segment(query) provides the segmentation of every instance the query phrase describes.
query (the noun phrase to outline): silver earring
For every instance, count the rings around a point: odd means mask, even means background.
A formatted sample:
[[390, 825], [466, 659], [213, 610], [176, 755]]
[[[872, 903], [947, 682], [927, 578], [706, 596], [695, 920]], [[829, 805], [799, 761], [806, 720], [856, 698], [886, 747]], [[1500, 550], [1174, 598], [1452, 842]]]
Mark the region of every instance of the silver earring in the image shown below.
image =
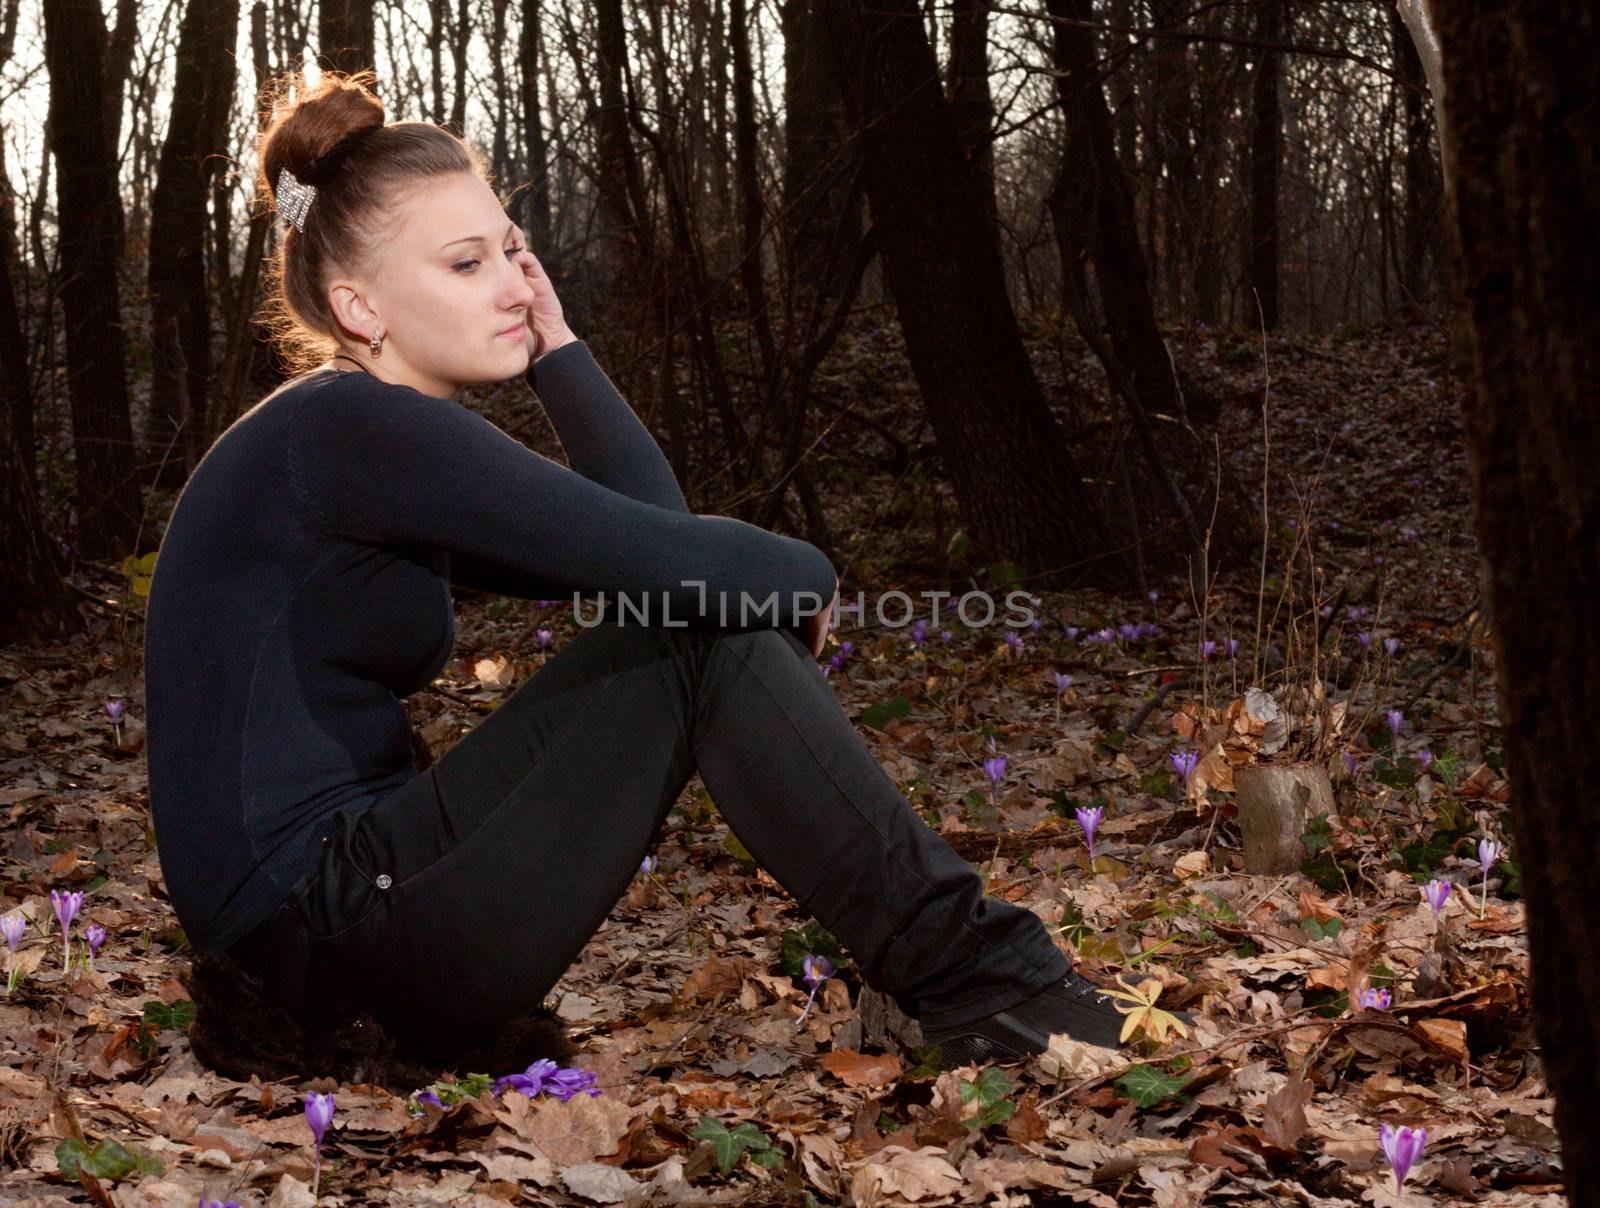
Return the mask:
[[375, 357], [380, 356], [383, 338], [382, 333], [374, 332], [369, 341], [369, 347], [372, 355]]

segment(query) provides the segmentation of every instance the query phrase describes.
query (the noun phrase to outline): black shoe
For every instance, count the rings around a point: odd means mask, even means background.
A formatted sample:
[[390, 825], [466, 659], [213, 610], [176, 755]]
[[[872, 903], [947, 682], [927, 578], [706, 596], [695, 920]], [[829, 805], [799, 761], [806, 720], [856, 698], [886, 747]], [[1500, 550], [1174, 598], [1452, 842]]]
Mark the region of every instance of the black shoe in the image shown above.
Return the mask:
[[[1001, 1061], [1017, 1061], [1046, 1051], [1051, 1034], [1064, 1034], [1077, 1041], [1116, 1051], [1126, 1016], [1099, 985], [1070, 970], [1061, 980], [1020, 1004], [966, 1024], [923, 1031], [926, 1045], [938, 1044], [950, 1065]], [[1193, 1022], [1192, 1012], [1170, 1012], [1187, 1025]]]

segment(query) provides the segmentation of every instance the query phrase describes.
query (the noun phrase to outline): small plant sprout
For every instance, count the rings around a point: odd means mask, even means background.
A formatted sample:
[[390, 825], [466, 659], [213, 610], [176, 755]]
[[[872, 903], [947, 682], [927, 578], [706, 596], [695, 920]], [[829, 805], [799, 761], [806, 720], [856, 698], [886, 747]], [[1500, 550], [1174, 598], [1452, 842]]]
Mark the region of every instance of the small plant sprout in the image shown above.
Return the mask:
[[1092, 875], [1094, 870], [1095, 854], [1095, 832], [1103, 816], [1103, 806], [1079, 807], [1075, 810], [1077, 819], [1085, 833], [1089, 856], [1089, 868]]
[[1386, 988], [1375, 988], [1370, 986], [1363, 989], [1360, 993], [1358, 1001], [1360, 1006], [1367, 1009], [1378, 1009], [1387, 1010], [1390, 1006], [1392, 1001], [1391, 992]]
[[1432, 879], [1426, 883], [1423, 891], [1425, 899], [1432, 909], [1435, 919], [1439, 916], [1450, 896], [1451, 890], [1451, 883], [1440, 879]]
[[84, 935], [89, 947], [87, 962], [87, 969], [92, 972], [94, 958], [106, 938], [106, 930], [102, 925], [96, 922], [90, 922], [84, 930]]
[[1480, 841], [1478, 850], [1483, 876], [1482, 891], [1480, 899], [1479, 919], [1483, 919], [1486, 908], [1488, 874], [1493, 864], [1497, 861], [1504, 850], [1502, 845], [1486, 838]]
[[332, 1093], [323, 1094], [312, 1093], [305, 1095], [304, 1108], [305, 1115], [314, 1138], [315, 1154], [313, 1194], [313, 1202], [317, 1201], [320, 1176], [320, 1151], [325, 1132], [331, 1122], [335, 1112], [335, 1103]]
[[63, 940], [63, 975], [69, 971], [70, 944], [70, 925], [82, 904], [84, 894], [80, 891], [64, 893], [58, 890], [51, 890], [52, 908], [61, 927]]
[[8, 995], [13, 991], [21, 969], [16, 956], [16, 949], [26, 927], [26, 918], [19, 912], [14, 911], [0, 917], [0, 936], [3, 936], [8, 948], [7, 963], [8, 967], [7, 988]]
[[106, 703], [105, 708], [113, 723], [117, 744], [120, 748], [121, 743], [120, 732], [120, 722], [122, 718], [123, 704], [121, 700], [116, 698], [110, 698]]
[[797, 1029], [806, 1016], [820, 986], [834, 975], [834, 968], [826, 955], [808, 954], [803, 958], [802, 965], [803, 974], [802, 979], [810, 989], [806, 1005], [796, 1023]]
[[1380, 1144], [1394, 1171], [1396, 1182], [1396, 1198], [1403, 1196], [1403, 1184], [1412, 1166], [1420, 1155], [1426, 1144], [1426, 1129], [1401, 1126], [1397, 1129], [1386, 1122], [1380, 1125]]
[[1169, 757], [1169, 762], [1180, 778], [1180, 783], [1186, 786], [1199, 760], [1199, 753], [1193, 750], [1187, 750], [1180, 752], [1174, 752]]
[[1054, 671], [1055, 696], [1054, 700], [1056, 725], [1060, 723], [1060, 707], [1061, 699], [1065, 692], [1073, 684], [1073, 675]]

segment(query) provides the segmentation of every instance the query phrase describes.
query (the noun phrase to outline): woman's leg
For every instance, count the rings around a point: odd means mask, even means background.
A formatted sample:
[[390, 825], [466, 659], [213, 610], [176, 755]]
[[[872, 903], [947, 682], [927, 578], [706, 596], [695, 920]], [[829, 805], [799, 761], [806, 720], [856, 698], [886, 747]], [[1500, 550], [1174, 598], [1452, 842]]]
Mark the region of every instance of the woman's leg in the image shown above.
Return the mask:
[[916, 816], [866, 747], [798, 638], [776, 628], [741, 632], [606, 623], [582, 632], [432, 768], [350, 821], [344, 854], [301, 903], [312, 936], [311, 989], [337, 986], [360, 993], [402, 1038], [424, 1043], [497, 1024], [534, 1009], [624, 893], [673, 803], [697, 769], [734, 832], [763, 866], [847, 947], [870, 980], [931, 1026], [961, 1022], [1016, 1003], [1061, 978], [1069, 966], [1035, 914], [984, 894], [977, 874]]

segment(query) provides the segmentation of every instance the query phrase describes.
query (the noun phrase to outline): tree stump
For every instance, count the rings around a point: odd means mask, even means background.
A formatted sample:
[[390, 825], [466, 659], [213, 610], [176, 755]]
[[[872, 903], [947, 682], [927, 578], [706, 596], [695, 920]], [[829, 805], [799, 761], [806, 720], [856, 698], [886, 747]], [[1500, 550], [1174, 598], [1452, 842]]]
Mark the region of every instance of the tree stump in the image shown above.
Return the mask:
[[1234, 773], [1245, 872], [1255, 874], [1282, 874], [1297, 871], [1307, 856], [1301, 839], [1309, 819], [1319, 813], [1336, 814], [1331, 784], [1326, 769], [1318, 763], [1243, 766]]

